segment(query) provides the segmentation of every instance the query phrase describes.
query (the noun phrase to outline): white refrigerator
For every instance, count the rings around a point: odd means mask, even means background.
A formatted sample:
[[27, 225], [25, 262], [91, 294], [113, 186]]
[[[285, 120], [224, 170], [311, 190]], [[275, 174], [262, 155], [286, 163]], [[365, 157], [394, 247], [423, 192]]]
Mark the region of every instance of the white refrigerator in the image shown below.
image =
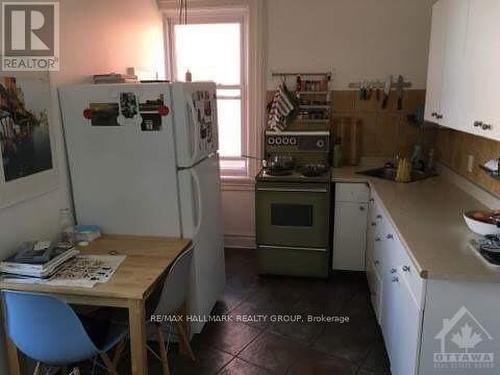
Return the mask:
[[[158, 83], [83, 85], [63, 87], [59, 91], [76, 219], [79, 224], [97, 224], [108, 234], [122, 234], [183, 237], [193, 239], [194, 255], [189, 305], [191, 313], [202, 316], [209, 314], [217, 299], [223, 292], [225, 277], [218, 147], [216, 93], [215, 83]], [[192, 324], [193, 333], [199, 333], [204, 324], [200, 321]]]

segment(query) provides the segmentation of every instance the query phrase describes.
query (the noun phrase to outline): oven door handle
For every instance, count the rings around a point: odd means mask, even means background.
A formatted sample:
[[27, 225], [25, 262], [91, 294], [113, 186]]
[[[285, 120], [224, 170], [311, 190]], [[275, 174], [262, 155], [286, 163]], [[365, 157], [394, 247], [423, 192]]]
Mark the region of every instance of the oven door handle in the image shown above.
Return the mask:
[[313, 248], [299, 247], [287, 246], [267, 245], [258, 245], [258, 248], [265, 250], [266, 249], [292, 250], [311, 251], [323, 252], [327, 252], [327, 248]]
[[284, 192], [299, 193], [303, 192], [320, 193], [328, 193], [328, 189], [314, 189], [302, 188], [304, 189], [298, 188], [273, 188], [259, 187], [258, 186], [257, 191], [276, 192]]

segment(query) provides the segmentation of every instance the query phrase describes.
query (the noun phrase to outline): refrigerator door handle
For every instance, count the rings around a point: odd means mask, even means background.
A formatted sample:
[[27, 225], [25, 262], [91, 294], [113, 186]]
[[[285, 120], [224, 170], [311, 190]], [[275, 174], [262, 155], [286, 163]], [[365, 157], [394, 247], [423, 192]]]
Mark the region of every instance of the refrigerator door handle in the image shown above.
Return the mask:
[[195, 183], [195, 187], [197, 196], [196, 203], [197, 201], [197, 221], [194, 232], [194, 237], [199, 231], [201, 226], [202, 220], [202, 201], [201, 186], [199, 178], [196, 173], [192, 168], [191, 171], [190, 169], [191, 173], [193, 179]]
[[194, 144], [193, 151], [191, 158], [191, 165], [195, 163], [197, 159], [197, 157], [199, 150], [199, 132], [196, 125], [197, 123], [197, 114], [195, 108], [194, 101], [190, 95], [186, 95], [186, 101], [192, 116], [186, 116], [191, 119], [191, 124], [188, 124], [189, 127], [191, 127], [191, 136]]

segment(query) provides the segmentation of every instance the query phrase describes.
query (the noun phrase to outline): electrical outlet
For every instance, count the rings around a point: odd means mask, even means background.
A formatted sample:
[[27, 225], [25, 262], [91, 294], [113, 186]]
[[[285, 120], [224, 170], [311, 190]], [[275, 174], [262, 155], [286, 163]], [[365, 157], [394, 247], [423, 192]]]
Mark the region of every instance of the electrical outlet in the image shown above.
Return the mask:
[[468, 155], [467, 171], [470, 173], [474, 172], [473, 171], [474, 161], [474, 155]]

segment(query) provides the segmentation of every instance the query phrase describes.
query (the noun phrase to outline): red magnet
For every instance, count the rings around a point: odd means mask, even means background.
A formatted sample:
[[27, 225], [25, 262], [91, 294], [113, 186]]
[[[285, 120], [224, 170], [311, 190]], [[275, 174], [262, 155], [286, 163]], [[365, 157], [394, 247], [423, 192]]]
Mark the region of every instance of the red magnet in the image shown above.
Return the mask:
[[170, 111], [168, 107], [163, 105], [158, 107], [158, 112], [161, 116], [165, 116], [169, 114]]
[[83, 113], [84, 118], [89, 120], [93, 118], [93, 111], [90, 109], [88, 108], [84, 110]]

